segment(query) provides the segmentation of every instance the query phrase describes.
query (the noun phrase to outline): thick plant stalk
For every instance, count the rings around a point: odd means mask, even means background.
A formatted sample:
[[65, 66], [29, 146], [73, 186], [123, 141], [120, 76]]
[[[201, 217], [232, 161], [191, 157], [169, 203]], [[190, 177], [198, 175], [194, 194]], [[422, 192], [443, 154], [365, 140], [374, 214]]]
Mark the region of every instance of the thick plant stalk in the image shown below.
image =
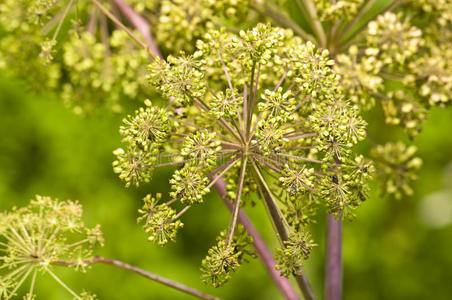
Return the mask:
[[[219, 300], [219, 298], [213, 296], [189, 287], [184, 285], [154, 274], [137, 267], [131, 265], [118, 260], [108, 258], [99, 256], [84, 261], [85, 264], [90, 265], [98, 263], [102, 263], [111, 265], [134, 272], [142, 276], [165, 285], [199, 298], [209, 300]], [[72, 266], [77, 263], [69, 262], [59, 261], [52, 264], [64, 266]]]
[[[245, 227], [249, 235], [253, 237], [253, 245], [262, 262], [276, 285], [285, 298], [289, 300], [296, 300], [300, 299], [297, 293], [288, 279], [280, 275], [279, 271], [275, 269], [276, 262], [274, 260], [272, 255], [265, 242], [244, 211], [240, 208], [238, 218], [239, 222]], [[229, 209], [233, 212], [233, 203], [227, 198], [226, 183], [221, 178], [215, 182], [215, 187], [220, 196]]]
[[327, 220], [327, 231], [326, 254], [326, 268], [325, 272], [326, 276], [325, 281], [326, 282], [325, 289], [325, 300], [342, 300], [342, 228], [342, 223], [340, 219], [336, 220], [334, 215], [328, 213]]
[[[288, 234], [284, 224], [280, 216], [279, 209], [276, 204], [270, 190], [266, 184], [262, 174], [257, 166], [253, 164], [256, 175], [258, 177], [258, 181], [260, 181], [260, 191], [266, 207], [274, 226], [281, 241], [281, 242], [288, 241]], [[309, 281], [302, 270], [302, 274], [294, 274], [296, 281], [302, 292], [305, 299], [308, 300], [314, 300], [315, 296]]]

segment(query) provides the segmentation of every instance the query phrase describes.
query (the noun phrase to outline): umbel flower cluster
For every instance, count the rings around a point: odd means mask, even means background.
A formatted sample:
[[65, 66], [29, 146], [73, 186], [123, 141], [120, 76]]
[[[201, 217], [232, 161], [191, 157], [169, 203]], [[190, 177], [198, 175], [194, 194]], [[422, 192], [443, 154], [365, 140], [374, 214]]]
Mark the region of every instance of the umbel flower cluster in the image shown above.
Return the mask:
[[418, 179], [417, 172], [422, 167], [422, 160], [418, 157], [414, 156], [417, 150], [417, 148], [413, 145], [408, 147], [400, 141], [396, 143], [388, 143], [384, 145], [379, 145], [373, 149], [372, 154], [375, 159], [378, 169], [379, 176], [383, 182], [382, 187], [381, 194], [387, 194], [392, 195], [397, 199], [401, 199], [404, 194], [410, 196], [413, 194], [413, 189], [410, 187], [409, 182]]
[[[161, 196], [146, 196], [140, 219], [151, 240], [163, 245], [176, 237], [177, 230], [183, 226], [180, 216], [190, 208], [202, 203], [205, 195], [224, 178], [233, 202], [233, 214], [229, 225], [202, 263], [203, 279], [215, 286], [223, 285], [240, 264], [246, 252], [243, 247], [251, 241], [237, 224], [239, 209], [257, 197], [263, 202], [281, 240], [281, 248], [278, 252], [278, 266], [283, 275], [300, 274], [302, 261], [308, 256], [313, 244], [305, 227], [318, 208], [322, 207], [339, 218], [353, 216], [353, 211], [367, 196], [367, 181], [374, 169], [367, 159], [355, 154], [352, 147], [366, 137], [366, 124], [359, 115], [359, 109], [346, 98], [340, 86], [340, 77], [334, 72], [334, 63], [326, 50], [319, 50], [311, 43], [304, 43], [289, 30], [259, 24], [254, 28], [236, 35], [222, 30], [209, 32], [197, 44], [197, 51], [192, 55], [169, 56], [166, 62], [158, 59], [149, 66], [149, 80], [170, 103], [167, 107], [157, 107], [147, 100], [145, 106], [126, 118], [120, 131], [123, 136], [124, 147], [115, 150], [114, 169], [128, 186], [150, 181], [155, 167], [178, 166], [170, 180], [171, 188], [170, 199], [164, 203]], [[184, 206], [178, 211], [170, 206], [177, 202]]]
[[69, 201], [59, 202], [48, 197], [36, 196], [27, 207], [15, 208], [10, 212], [2, 213], [0, 217], [0, 244], [1, 254], [0, 258], [2, 274], [0, 278], [0, 299], [17, 299], [17, 292], [26, 282], [30, 282], [29, 292], [22, 298], [28, 300], [36, 299], [34, 292], [35, 282], [42, 274], [47, 273], [76, 299], [91, 300], [97, 299], [94, 295], [84, 292], [78, 294], [66, 285], [56, 274], [54, 266], [63, 263], [83, 272], [87, 266], [85, 260], [92, 257], [92, 248], [98, 244], [103, 245], [103, 238], [99, 225], [92, 228], [86, 227], [81, 219], [82, 213], [82, 206], [76, 202]]
[[450, 103], [452, 96], [452, 57], [451, 52], [452, 30], [452, 3], [448, 1], [404, 1], [399, 10], [389, 11], [376, 17], [356, 39], [346, 42], [343, 47], [343, 52], [337, 55], [338, 66], [337, 70], [344, 78], [343, 82], [350, 97], [358, 104], [360, 100], [363, 106], [369, 108], [373, 106], [376, 101], [382, 104], [387, 123], [404, 127], [410, 136], [415, 136], [421, 131], [423, 122], [427, 116], [427, 109], [432, 106], [443, 106]]
[[[449, 104], [451, 100], [452, 81], [451, 77], [452, 55], [452, 4], [450, 0], [391, 1], [385, 6], [377, 1], [349, 0], [330, 1], [326, 0], [304, 1], [296, 1], [295, 9], [303, 16], [312, 34], [297, 23], [297, 19], [289, 19], [296, 14], [288, 11], [294, 9], [294, 5], [287, 5], [287, 1], [269, 1], [250, 0], [246, 1], [219, 1], [239, 18], [253, 24], [264, 17], [271, 22], [291, 29], [305, 39], [311, 40], [319, 46], [330, 50], [330, 57], [336, 61], [336, 72], [341, 75], [347, 98], [368, 110], [379, 103], [384, 110], [386, 123], [403, 127], [410, 136], [416, 136], [421, 130], [429, 108], [433, 106], [444, 106]], [[197, 1], [196, 5], [187, 0], [187, 5], [197, 12], [192, 14], [181, 3], [175, 3], [167, 10], [173, 17], [162, 16], [157, 26], [165, 26], [169, 28], [181, 28], [186, 41], [198, 36], [210, 27], [220, 22], [211, 16], [218, 15], [207, 13], [211, 7], [211, 1]], [[163, 34], [161, 42], [174, 51], [181, 49], [176, 43], [168, 41], [170, 34]], [[185, 50], [192, 51], [191, 43], [185, 43]], [[371, 13], [377, 15], [368, 20]], [[261, 18], [254, 16], [257, 11]]]

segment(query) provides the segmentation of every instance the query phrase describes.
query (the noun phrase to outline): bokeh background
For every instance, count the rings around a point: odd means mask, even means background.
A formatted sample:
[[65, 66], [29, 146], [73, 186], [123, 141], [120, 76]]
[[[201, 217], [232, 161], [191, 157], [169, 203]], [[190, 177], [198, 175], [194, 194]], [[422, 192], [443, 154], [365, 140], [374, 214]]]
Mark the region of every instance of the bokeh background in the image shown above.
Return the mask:
[[[282, 299], [258, 259], [243, 266], [225, 287], [216, 290], [201, 283], [199, 266], [208, 249], [214, 244], [217, 233], [228, 225], [230, 213], [213, 191], [204, 204], [184, 215], [185, 226], [178, 236], [178, 241], [162, 248], [147, 241], [145, 234], [136, 223], [137, 212], [143, 196], [150, 192], [168, 193], [171, 168], [158, 171], [150, 185], [127, 189], [112, 171], [113, 150], [120, 145], [119, 127], [123, 116], [137, 108], [141, 103], [127, 103], [123, 113], [115, 114], [101, 109], [86, 117], [77, 116], [62, 106], [60, 100], [51, 94], [35, 94], [28, 92], [24, 83], [0, 77], [0, 208], [4, 210], [26, 204], [35, 194], [46, 195], [62, 199], [80, 200], [84, 207], [84, 219], [88, 225], [101, 224], [106, 240], [105, 246], [95, 253], [131, 263], [155, 273], [203, 290], [227, 299]], [[414, 197], [395, 200], [378, 197], [377, 182], [373, 183], [372, 195], [356, 212], [356, 220], [344, 224], [344, 299], [452, 299], [452, 110], [433, 109], [423, 131], [413, 142], [418, 148], [418, 154], [425, 162], [414, 185]], [[100, 299], [191, 299], [186, 295], [109, 265], [95, 265], [86, 273], [73, 272], [64, 268], [57, 270], [66, 283], [78, 291], [85, 289], [96, 293]], [[318, 215], [317, 224], [312, 226], [314, 238], [318, 244], [306, 264], [306, 272], [319, 299], [323, 298], [325, 215]], [[381, 141], [402, 139], [410, 143], [404, 133], [382, 124], [383, 114], [377, 110], [365, 117], [370, 122], [369, 131], [377, 143]], [[59, 300], [71, 299], [70, 295], [49, 277], [41, 276], [37, 284], [38, 299]], [[248, 212], [262, 234], [274, 249], [277, 245], [263, 207], [259, 204]], [[367, 152], [367, 144], [363, 144], [359, 151]]]

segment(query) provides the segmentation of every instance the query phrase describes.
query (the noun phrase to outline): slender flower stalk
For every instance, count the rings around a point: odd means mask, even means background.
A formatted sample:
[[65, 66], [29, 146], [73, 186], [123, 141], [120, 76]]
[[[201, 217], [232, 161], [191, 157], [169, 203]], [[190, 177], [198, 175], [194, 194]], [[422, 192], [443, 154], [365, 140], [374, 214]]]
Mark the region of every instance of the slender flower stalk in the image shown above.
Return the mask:
[[163, 58], [163, 57], [156, 43], [152, 34], [150, 25], [146, 19], [139, 14], [129, 5], [125, 1], [121, 0], [112, 0], [114, 2], [136, 30], [139, 31], [146, 42], [148, 46], [150, 51], [154, 55], [158, 57]]
[[[87, 265], [91, 265], [101, 263], [110, 265], [130, 271], [135, 273], [146, 278], [183, 292], [201, 299], [212, 300], [218, 300], [219, 298], [210, 295], [192, 288], [157, 275], [147, 271], [135, 266], [125, 263], [121, 261], [109, 258], [98, 256], [83, 261]], [[77, 263], [62, 261], [58, 261], [53, 263], [54, 265], [65, 266], [71, 266]]]
[[[117, 19], [117, 17], [113, 15], [110, 11], [97, 0], [89, 0], [95, 5], [113, 22], [129, 35], [130, 37], [142, 47], [146, 49], [148, 49], [149, 55], [150, 55], [152, 59], [154, 59], [159, 56], [160, 56], [158, 52], [154, 54], [155, 49], [151, 50], [148, 45], [144, 42], [131, 31], [130, 29]], [[121, 2], [119, 4], [123, 5]], [[148, 44], [150, 41], [149, 39]]]

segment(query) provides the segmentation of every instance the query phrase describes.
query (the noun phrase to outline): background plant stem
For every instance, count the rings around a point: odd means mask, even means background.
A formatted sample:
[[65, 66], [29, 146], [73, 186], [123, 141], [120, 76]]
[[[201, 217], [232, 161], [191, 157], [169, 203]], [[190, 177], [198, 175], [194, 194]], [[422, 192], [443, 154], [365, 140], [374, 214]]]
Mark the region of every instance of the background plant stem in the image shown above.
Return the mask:
[[[202, 299], [213, 300], [219, 300], [219, 298], [213, 296], [189, 287], [184, 285], [154, 274], [137, 267], [131, 265], [118, 260], [108, 258], [99, 256], [94, 257], [94, 258], [84, 261], [84, 263], [90, 265], [98, 263], [102, 263], [111, 265], [134, 272], [142, 276], [165, 285]], [[77, 263], [69, 262], [59, 261], [52, 264], [63, 266], [72, 266]]]
[[163, 57], [153, 37], [150, 26], [146, 19], [143, 18], [140, 14], [136, 13], [132, 7], [122, 0], [112, 0], [118, 7], [127, 19], [132, 25], [137, 30], [138, 30], [143, 37], [152, 53], [161, 58]]
[[334, 215], [328, 213], [327, 220], [327, 231], [326, 254], [325, 286], [325, 300], [342, 300], [342, 223], [340, 217], [337, 221]]

